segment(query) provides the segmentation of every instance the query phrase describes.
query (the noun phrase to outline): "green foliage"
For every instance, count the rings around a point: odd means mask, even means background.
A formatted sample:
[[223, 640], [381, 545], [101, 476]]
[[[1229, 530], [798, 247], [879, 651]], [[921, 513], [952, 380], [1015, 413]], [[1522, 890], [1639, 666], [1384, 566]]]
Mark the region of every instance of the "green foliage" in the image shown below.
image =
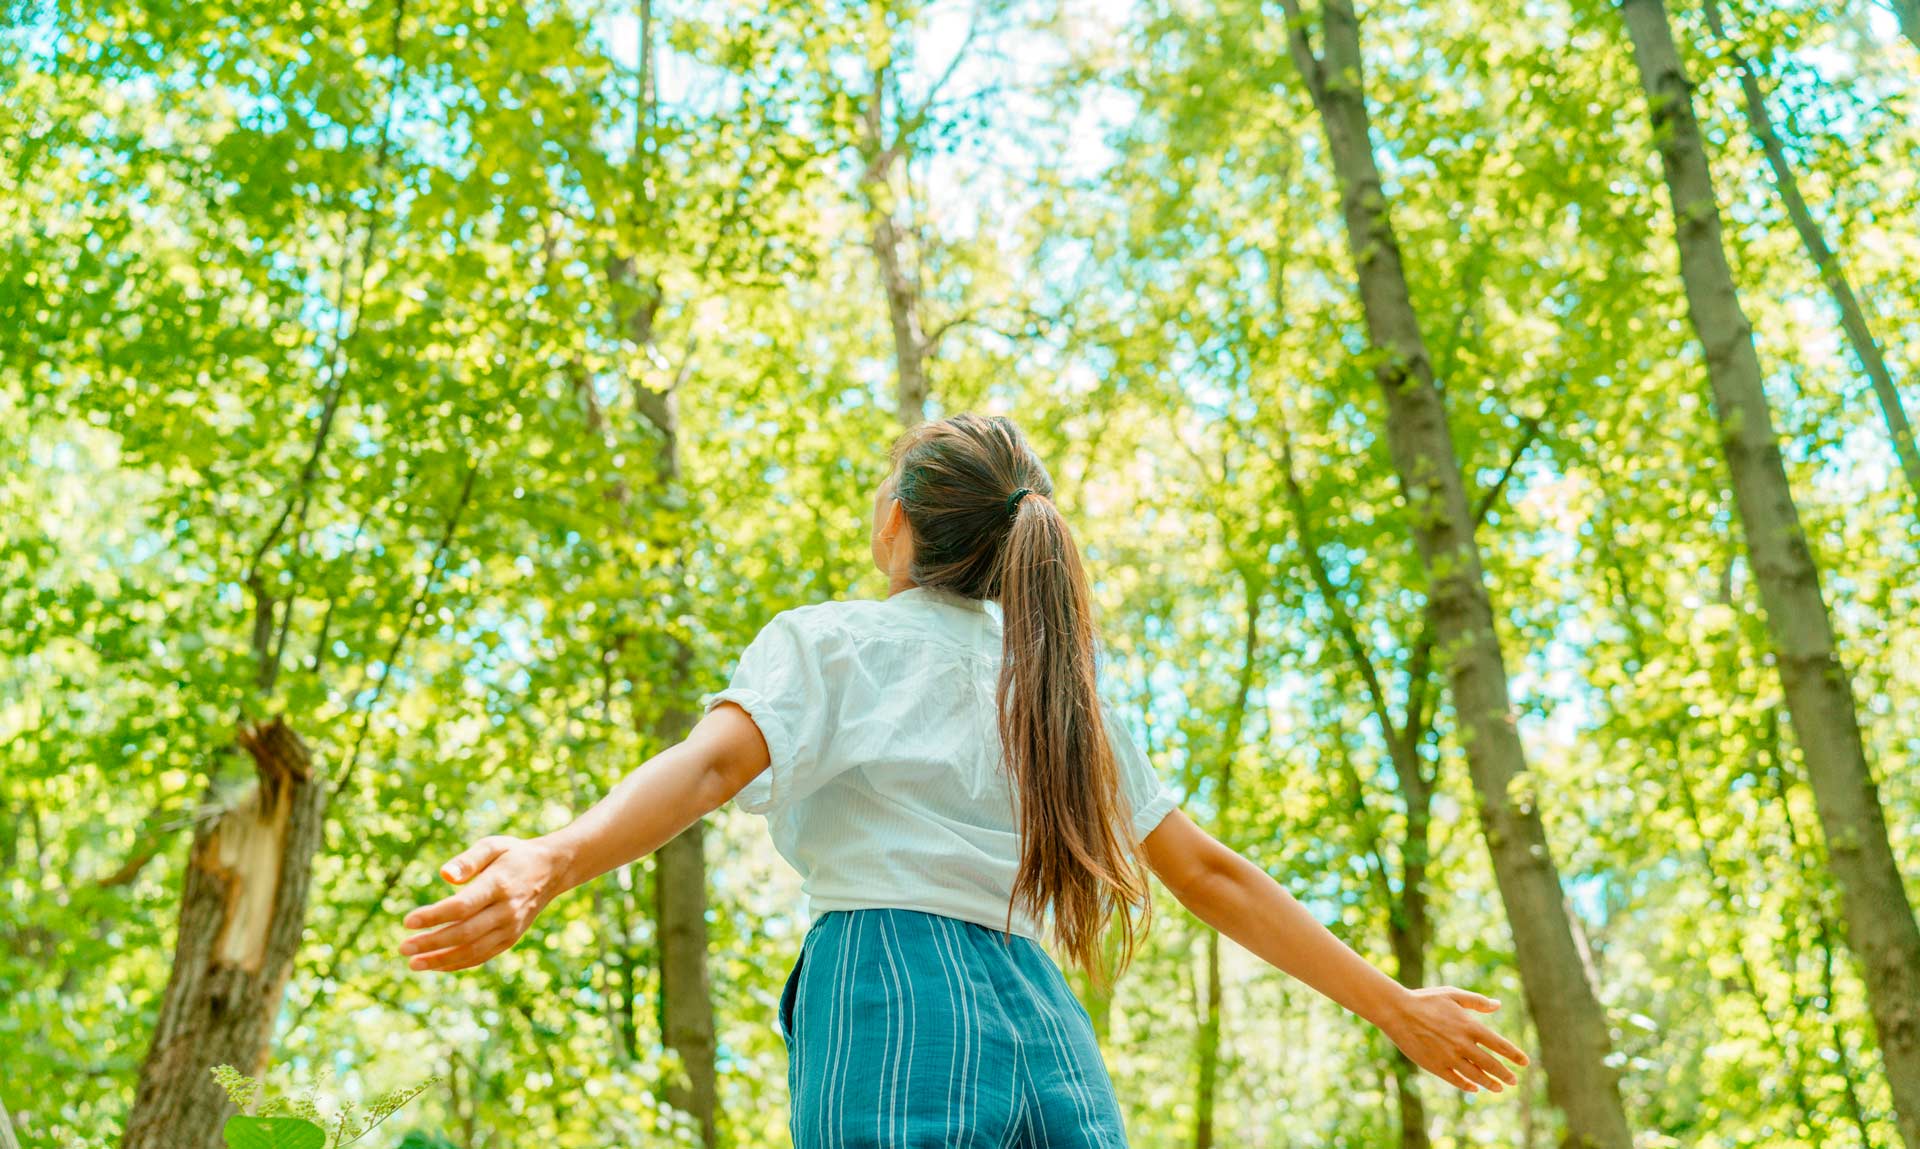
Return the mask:
[[228, 1120], [223, 1130], [224, 1138], [229, 1149], [325, 1149], [327, 1138], [325, 1132], [311, 1121], [299, 1118], [260, 1118], [237, 1115]]
[[[362, 1143], [469, 1149], [690, 1143], [666, 1095], [651, 864], [637, 863], [557, 903], [513, 953], [462, 977], [413, 977], [393, 952], [401, 913], [444, 892], [433, 871], [461, 842], [556, 827], [658, 747], [655, 719], [717, 685], [757, 626], [788, 605], [885, 591], [866, 560], [868, 503], [894, 429], [895, 321], [874, 265], [875, 219], [890, 214], [914, 283], [934, 413], [981, 406], [1018, 417], [1050, 467], [1097, 585], [1110, 688], [1187, 805], [1381, 965], [1408, 868], [1406, 794], [1383, 720], [1426, 719], [1412, 754], [1432, 784], [1429, 975], [1521, 1002], [1498, 891], [1485, 862], [1442, 650], [1422, 645], [1427, 578], [1407, 539], [1420, 507], [1398, 484], [1328, 162], [1272, 4], [1235, 0], [651, 5], [653, 74], [644, 75], [633, 4], [19, 2], [0, 36], [0, 724], [0, 1088], [26, 1149], [47, 1149], [124, 1124], [164, 992], [196, 811], [246, 781], [235, 724], [284, 713], [336, 790], [272, 1054], [375, 1112], [413, 1096], [419, 1131], [361, 1125]], [[1645, 1144], [1757, 1149], [1893, 1144], [1889, 1101], [1743, 547], [1682, 297], [1643, 104], [1612, 6], [1587, 0], [1360, 6], [1382, 181], [1480, 529], [1533, 775], [1514, 794], [1540, 810], [1617, 1037], [1623, 1093]], [[1920, 877], [1920, 514], [1746, 129], [1724, 49], [1675, 4], [1789, 468], [1828, 591], [1903, 873]], [[1874, 8], [1729, 3], [1731, 34], [1763, 70], [1806, 193], [1873, 314], [1913, 412], [1920, 365], [1920, 59]], [[1365, 1029], [1228, 947], [1219, 1144], [1396, 1144], [1392, 1065]], [[771, 1011], [805, 925], [796, 884], [755, 820], [724, 809], [711, 820], [709, 922], [724, 1141], [742, 1147], [785, 1143], [785, 1063]], [[1107, 1050], [1137, 1145], [1192, 1140], [1201, 927], [1164, 898], [1147, 948], [1110, 1001]], [[1552, 1143], [1557, 1123], [1538, 1072], [1515, 1097], [1460, 1100], [1424, 1082], [1436, 1145]], [[264, 1094], [239, 1074], [222, 1078], [247, 1117], [345, 1129], [311, 1089]], [[679, 478], [667, 484], [658, 407], [672, 391]], [[874, 120], [903, 158], [874, 182]]]
[[400, 1109], [438, 1083], [437, 1076], [410, 1086], [389, 1090], [361, 1106], [336, 1101], [323, 1104], [314, 1086], [295, 1092], [271, 1093], [263, 1081], [241, 1074], [231, 1066], [219, 1066], [209, 1071], [240, 1113], [229, 1119], [223, 1130], [229, 1149], [341, 1149], [366, 1137]]

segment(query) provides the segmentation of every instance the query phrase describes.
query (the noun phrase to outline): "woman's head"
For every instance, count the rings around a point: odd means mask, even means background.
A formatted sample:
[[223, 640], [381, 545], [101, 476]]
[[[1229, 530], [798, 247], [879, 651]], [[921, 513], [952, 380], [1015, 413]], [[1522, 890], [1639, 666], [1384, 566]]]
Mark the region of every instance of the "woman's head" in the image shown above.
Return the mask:
[[1097, 966], [1100, 935], [1117, 913], [1125, 933], [1121, 962], [1130, 956], [1139, 924], [1133, 913], [1148, 908], [1146, 881], [1099, 705], [1095, 664], [1097, 637], [1090, 592], [1071, 531], [1052, 499], [1052, 479], [1011, 420], [964, 414], [911, 428], [893, 444], [893, 470], [877, 495], [873, 539], [874, 559], [888, 575], [969, 597], [998, 599], [1004, 621], [1004, 652], [998, 687], [998, 727], [1006, 766], [1018, 800], [1021, 855], [1013, 901], [1038, 916], [1051, 910], [1055, 936], [1071, 960], [1091, 970]]
[[[918, 425], [898, 438], [892, 449], [893, 468], [877, 496], [873, 531], [874, 561], [889, 575], [903, 574], [915, 584], [941, 588], [972, 598], [999, 598], [999, 561], [1018, 514], [1052, 495], [1052, 480], [1011, 420], [964, 414]], [[1030, 493], [1013, 501], [1014, 494], [1024, 488]]]

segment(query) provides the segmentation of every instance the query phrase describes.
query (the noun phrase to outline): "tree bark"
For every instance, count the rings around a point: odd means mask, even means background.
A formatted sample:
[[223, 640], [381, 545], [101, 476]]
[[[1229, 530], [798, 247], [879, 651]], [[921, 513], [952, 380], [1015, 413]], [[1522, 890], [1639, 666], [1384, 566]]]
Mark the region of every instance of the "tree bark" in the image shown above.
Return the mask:
[[[1425, 959], [1431, 936], [1426, 881], [1431, 852], [1430, 834], [1432, 789], [1420, 763], [1415, 742], [1388, 732], [1390, 751], [1406, 811], [1406, 822], [1401, 847], [1403, 866], [1401, 890], [1397, 899], [1389, 898], [1388, 934], [1396, 965], [1395, 978], [1412, 990], [1425, 986]], [[1427, 1116], [1418, 1085], [1419, 1070], [1410, 1058], [1396, 1050], [1392, 1065], [1403, 1149], [1430, 1149]]]
[[1195, 1125], [1193, 1143], [1195, 1149], [1212, 1149], [1215, 1143], [1215, 1115], [1220, 1062], [1220, 1040], [1222, 1017], [1222, 996], [1220, 980], [1220, 939], [1217, 931], [1208, 928], [1204, 933], [1203, 943], [1206, 965], [1206, 986], [1196, 1043], [1197, 1072], [1195, 1098]]
[[[669, 1078], [665, 1096], [670, 1104], [695, 1118], [707, 1149], [717, 1145], [717, 1041], [708, 970], [707, 887], [703, 819], [663, 846], [654, 856], [654, 906], [660, 966], [659, 1024], [666, 1047], [678, 1057], [680, 1072]], [[677, 744], [692, 729], [696, 716], [684, 700], [691, 696], [692, 651], [684, 639], [671, 635], [665, 700], [645, 731], [656, 748]], [[671, 500], [680, 487], [676, 388], [661, 395], [635, 384], [636, 400], [658, 434], [656, 465], [660, 490]], [[667, 575], [674, 586], [671, 615], [680, 614], [683, 563], [677, 558]]]
[[1891, 442], [1915, 501], [1915, 512], [1920, 515], [1920, 451], [1881, 346], [1875, 336], [1836, 251], [1830, 245], [1801, 192], [1795, 172], [1774, 125], [1760, 82], [1750, 61], [1740, 54], [1727, 34], [1717, 0], [1706, 0], [1704, 11], [1714, 34], [1726, 45], [1735, 62], [1749, 126], [1762, 149], [1791, 222], [1838, 311], [1845, 334], [1876, 396]]
[[892, 141], [886, 139], [885, 103], [887, 68], [875, 69], [872, 88], [863, 111], [865, 168], [860, 185], [870, 219], [871, 243], [888, 309], [896, 366], [896, 412], [902, 428], [910, 428], [925, 420], [930, 388], [926, 370], [931, 347], [922, 322], [918, 281], [908, 268], [900, 231], [893, 212], [893, 173], [903, 164], [907, 138], [903, 126]]
[[1789, 711], [1813, 790], [1833, 875], [1837, 879], [1847, 940], [1858, 957], [1892, 1092], [1898, 1127], [1909, 1149], [1920, 1149], [1920, 934], [1887, 835], [1885, 819], [1862, 740], [1848, 673], [1840, 662], [1816, 567], [1793, 499], [1763, 385], [1761, 368], [1726, 255], [1708, 158], [1662, 0], [1624, 0], [1622, 10], [1646, 94], [1676, 221], [1676, 240], [1691, 323], [1703, 349], [1735, 502]]
[[1420, 331], [1372, 149], [1357, 18], [1349, 0], [1325, 0], [1324, 59], [1314, 58], [1297, 0], [1284, 0], [1292, 52], [1311, 93], [1329, 144], [1378, 381], [1385, 397], [1390, 454], [1412, 514], [1414, 539], [1430, 582], [1430, 609], [1439, 648], [1452, 652], [1446, 674], [1466, 750], [1492, 865], [1513, 936], [1519, 973], [1538, 1029], [1550, 1097], [1566, 1116], [1570, 1145], [1590, 1149], [1631, 1149], [1631, 1136], [1612, 1067], [1608, 1022], [1580, 963], [1561, 888], [1537, 808], [1528, 797], [1525, 753], [1514, 724], [1504, 657], [1473, 531], [1473, 520], [1444, 405]]
[[0, 1149], [19, 1149], [19, 1144], [16, 1138], [12, 1119], [2, 1099], [0, 1099]]
[[[654, 854], [654, 907], [660, 967], [659, 1019], [664, 1045], [679, 1058], [679, 1072], [668, 1079], [665, 1091], [668, 1103], [694, 1117], [707, 1149], [717, 1145], [717, 1042], [708, 969], [707, 891], [703, 819], [689, 828]], [[635, 409], [654, 431], [656, 493], [669, 504], [679, 501], [681, 481], [678, 414], [679, 385], [690, 366], [690, 360], [667, 391], [653, 391], [636, 379], [630, 382]], [[662, 703], [642, 730], [657, 749], [676, 744], [688, 734], [697, 718], [687, 701], [691, 696], [692, 650], [680, 635], [668, 634], [670, 652]], [[642, 278], [634, 260], [620, 262], [615, 279], [637, 289], [625, 318], [626, 338], [638, 348], [650, 347], [662, 295], [657, 278]], [[668, 623], [684, 611], [684, 557], [676, 556], [665, 573], [670, 583]]]
[[717, 1142], [717, 1093], [716, 1038], [708, 972], [709, 933], [706, 918], [707, 890], [704, 851], [704, 822], [697, 822], [655, 854], [656, 917], [660, 958], [660, 999], [661, 1029], [666, 1046], [678, 1056], [680, 1072], [668, 1080], [665, 1093], [669, 1104], [693, 1116], [699, 1124], [703, 1144], [711, 1149]]
[[[1279, 466], [1310, 578], [1330, 612], [1333, 629], [1360, 677], [1385, 743], [1405, 812], [1405, 824], [1400, 843], [1402, 878], [1397, 891], [1389, 878], [1378, 829], [1365, 815], [1365, 784], [1347, 756], [1339, 757], [1376, 889], [1386, 909], [1389, 942], [1395, 957], [1395, 978], [1411, 989], [1424, 987], [1426, 954], [1431, 936], [1427, 879], [1431, 861], [1431, 813], [1435, 781], [1420, 760], [1419, 748], [1432, 730], [1433, 710], [1426, 704], [1431, 668], [1432, 619], [1424, 620], [1425, 630], [1410, 645], [1407, 696], [1401, 720], [1396, 724], [1383, 678], [1326, 567], [1304, 489], [1296, 473], [1290, 430], [1281, 424]], [[1403, 1149], [1429, 1149], [1426, 1108], [1420, 1095], [1418, 1066], [1396, 1049], [1392, 1064]], [[1475, 509], [1474, 523], [1477, 528], [1538, 431], [1537, 421], [1523, 434], [1499, 483], [1483, 495]]]
[[307, 747], [282, 719], [241, 729], [238, 742], [253, 758], [258, 779], [236, 803], [201, 823], [194, 838], [184, 883], [175, 954], [153, 1042], [144, 1061], [122, 1149], [213, 1149], [221, 1144], [221, 1127], [234, 1110], [209, 1072], [222, 1063], [256, 1076], [264, 1070], [274, 1021], [303, 931], [312, 859], [322, 835], [327, 789], [313, 774]]

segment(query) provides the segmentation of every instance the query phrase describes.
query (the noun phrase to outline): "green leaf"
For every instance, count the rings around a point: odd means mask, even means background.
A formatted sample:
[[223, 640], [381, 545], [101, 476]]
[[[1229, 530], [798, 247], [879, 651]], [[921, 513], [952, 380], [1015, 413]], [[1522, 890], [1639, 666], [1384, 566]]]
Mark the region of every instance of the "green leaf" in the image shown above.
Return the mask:
[[228, 1120], [223, 1131], [228, 1149], [324, 1149], [326, 1137], [324, 1130], [313, 1122], [297, 1118], [261, 1118], [236, 1115]]

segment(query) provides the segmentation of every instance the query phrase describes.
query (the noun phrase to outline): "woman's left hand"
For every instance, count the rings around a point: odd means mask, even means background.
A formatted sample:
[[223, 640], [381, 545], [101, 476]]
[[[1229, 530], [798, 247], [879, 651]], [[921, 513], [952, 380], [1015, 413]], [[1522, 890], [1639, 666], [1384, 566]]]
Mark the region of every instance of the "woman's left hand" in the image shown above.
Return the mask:
[[1496, 1012], [1500, 1004], [1479, 994], [1448, 986], [1411, 990], [1402, 1000], [1398, 1009], [1381, 1026], [1383, 1031], [1414, 1063], [1469, 1094], [1484, 1088], [1496, 1093], [1517, 1082], [1517, 1075], [1498, 1059], [1503, 1057], [1524, 1068], [1530, 1061], [1521, 1049], [1483, 1024], [1474, 1014]]

